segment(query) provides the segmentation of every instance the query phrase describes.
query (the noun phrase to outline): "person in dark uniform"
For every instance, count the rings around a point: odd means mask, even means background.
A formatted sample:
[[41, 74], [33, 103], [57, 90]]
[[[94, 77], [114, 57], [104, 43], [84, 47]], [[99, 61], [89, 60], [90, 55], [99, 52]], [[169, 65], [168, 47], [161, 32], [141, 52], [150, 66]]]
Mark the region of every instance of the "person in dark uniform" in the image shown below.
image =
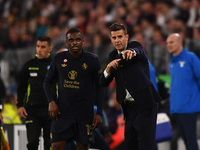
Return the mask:
[[102, 86], [108, 86], [115, 77], [116, 84], [116, 90], [117, 100], [121, 105], [123, 109], [125, 120], [125, 148], [123, 149], [130, 150], [132, 149], [137, 150], [155, 150], [155, 137], [156, 129], [157, 107], [156, 102], [160, 101], [161, 99], [154, 86], [150, 79], [150, 74], [148, 60], [146, 55], [140, 43], [136, 41], [128, 42], [129, 37], [126, 29], [124, 25], [120, 23], [115, 23], [110, 26], [110, 37], [111, 41], [115, 48], [109, 55], [109, 63], [104, 71], [102, 79]]
[[50, 142], [50, 127], [52, 119], [51, 118], [48, 114], [48, 102], [43, 88], [43, 84], [47, 71], [49, 68], [52, 60], [50, 56], [50, 53], [52, 49], [51, 44], [51, 40], [49, 37], [45, 36], [40, 36], [37, 38], [36, 49], [36, 57], [26, 62], [20, 72], [19, 77], [19, 84], [17, 92], [18, 96], [18, 113], [20, 117], [21, 118], [25, 118], [26, 120], [26, 124], [28, 144], [27, 145], [28, 150], [38, 150], [39, 138], [39, 137], [41, 133], [41, 129], [43, 129], [44, 147], [45, 150], [49, 150], [51, 145]]
[[[3, 105], [2, 107], [2, 105], [3, 99], [6, 93], [5, 91], [5, 87], [3, 82], [0, 76], [0, 113], [2, 110]], [[3, 124], [3, 117], [1, 113], [0, 114], [0, 122], [2, 126]], [[0, 67], [0, 71], [1, 73], [1, 69]]]
[[[84, 41], [84, 36], [81, 30], [77, 28], [71, 28], [66, 34], [66, 41], [69, 50], [63, 52], [57, 53], [53, 59], [49, 70], [47, 73], [44, 83], [44, 87], [49, 103], [49, 114], [53, 120], [51, 127], [51, 132], [50, 136], [52, 145], [51, 144], [52, 150], [63, 150], [66, 143], [71, 142], [72, 140], [76, 141], [77, 150], [88, 150], [89, 143], [93, 141], [93, 129], [100, 126], [102, 121], [102, 114], [104, 93], [104, 89], [100, 84], [100, 80], [102, 75], [102, 71], [99, 59], [96, 55], [85, 51], [82, 48]], [[54, 79], [58, 79], [58, 99], [57, 101], [53, 98], [51, 84]], [[93, 91], [94, 89], [96, 94], [97, 112], [94, 116], [94, 101]]]

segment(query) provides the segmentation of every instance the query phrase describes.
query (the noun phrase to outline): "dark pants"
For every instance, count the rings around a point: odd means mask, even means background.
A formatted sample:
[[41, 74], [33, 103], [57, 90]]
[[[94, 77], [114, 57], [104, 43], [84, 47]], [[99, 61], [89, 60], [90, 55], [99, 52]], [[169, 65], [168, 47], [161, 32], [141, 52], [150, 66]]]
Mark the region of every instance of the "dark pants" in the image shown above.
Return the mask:
[[102, 150], [110, 150], [109, 145], [105, 140], [105, 139], [98, 129], [95, 129], [94, 132], [94, 143], [92, 144], [90, 144], [90, 148], [94, 148]]
[[[91, 148], [103, 150], [110, 150], [108, 143], [105, 141], [105, 139], [98, 129], [95, 129], [93, 135], [94, 133], [94, 143], [89, 145], [89, 148]], [[76, 150], [76, 145], [74, 141], [70, 141], [72, 142], [66, 143], [64, 150]]]
[[170, 150], [177, 150], [178, 148], [178, 140], [181, 136], [181, 134], [178, 128], [179, 127], [175, 127], [178, 125], [174, 126], [172, 124], [172, 130], [173, 134], [172, 132], [173, 137], [170, 139]]
[[198, 147], [196, 135], [196, 128], [197, 118], [198, 114], [196, 113], [193, 113], [189, 114], [173, 114], [177, 123], [177, 125], [180, 131], [184, 141], [187, 150], [198, 150]]
[[135, 150], [155, 150], [155, 138], [156, 128], [157, 110], [157, 105], [155, 105], [152, 107], [148, 109], [144, 109], [142, 108], [136, 103], [132, 105], [133, 104], [129, 105], [128, 103], [123, 105], [123, 109], [125, 114], [126, 114], [125, 119], [125, 149], [128, 150], [134, 149]]
[[48, 114], [48, 109], [45, 110], [47, 111], [38, 111], [38, 112], [34, 110], [34, 111], [29, 110], [28, 112], [28, 116], [26, 120], [27, 138], [28, 142], [27, 146], [28, 150], [38, 150], [39, 140], [39, 138], [41, 134], [41, 129], [43, 129], [44, 146], [44, 150], [50, 150], [50, 145], [51, 147], [50, 140], [50, 133], [51, 119]]

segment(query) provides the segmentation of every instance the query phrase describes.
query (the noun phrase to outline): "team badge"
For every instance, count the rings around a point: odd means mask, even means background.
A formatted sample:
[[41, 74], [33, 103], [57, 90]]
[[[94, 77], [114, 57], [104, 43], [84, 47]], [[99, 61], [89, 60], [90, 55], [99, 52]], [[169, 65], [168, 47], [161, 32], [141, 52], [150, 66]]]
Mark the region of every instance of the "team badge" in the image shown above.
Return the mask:
[[61, 64], [62, 67], [66, 67], [68, 65], [64, 63], [65, 64]]
[[50, 133], [50, 137], [52, 140], [53, 136], [52, 138], [52, 133]]
[[49, 64], [47, 67], [47, 70], [49, 70], [50, 66]]
[[183, 69], [185, 62], [186, 61], [179, 61], [181, 69], [182, 67]]
[[93, 141], [93, 138], [91, 137], [88, 139], [91, 141]]
[[63, 62], [65, 63], [69, 60], [66, 59], [64, 59]]
[[86, 63], [82, 63], [84, 64], [82, 66], [84, 70], [86, 70], [88, 66], [87, 67]]
[[73, 70], [68, 73], [68, 77], [72, 80], [74, 80], [77, 76], [77, 72]]
[[101, 74], [103, 72], [101, 68], [98, 72], [98, 74]]

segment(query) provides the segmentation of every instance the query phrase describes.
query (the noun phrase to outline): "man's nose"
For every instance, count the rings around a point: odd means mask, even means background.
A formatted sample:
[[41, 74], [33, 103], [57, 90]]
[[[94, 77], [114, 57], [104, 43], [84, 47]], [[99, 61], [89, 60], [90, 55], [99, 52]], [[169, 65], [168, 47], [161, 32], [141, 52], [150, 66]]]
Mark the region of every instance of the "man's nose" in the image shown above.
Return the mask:
[[75, 41], [74, 39], [73, 44], [75, 44], [76, 46], [77, 42], [76, 39]]
[[41, 50], [40, 46], [38, 49], [39, 53]]
[[114, 41], [119, 42], [120, 41], [119, 38], [115, 38], [117, 39]]

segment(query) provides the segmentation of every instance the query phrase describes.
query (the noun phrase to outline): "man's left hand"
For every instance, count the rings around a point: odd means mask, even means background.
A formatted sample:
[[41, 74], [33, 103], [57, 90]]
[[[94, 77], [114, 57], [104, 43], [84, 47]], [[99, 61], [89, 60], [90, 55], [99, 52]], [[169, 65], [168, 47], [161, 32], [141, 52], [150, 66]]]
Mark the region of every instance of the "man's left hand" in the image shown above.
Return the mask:
[[137, 53], [135, 51], [129, 50], [125, 50], [123, 54], [123, 59], [124, 59], [128, 60], [134, 58], [132, 57], [136, 56]]
[[102, 121], [102, 117], [100, 115], [96, 114], [95, 113], [93, 120], [92, 129], [94, 129], [101, 126]]

